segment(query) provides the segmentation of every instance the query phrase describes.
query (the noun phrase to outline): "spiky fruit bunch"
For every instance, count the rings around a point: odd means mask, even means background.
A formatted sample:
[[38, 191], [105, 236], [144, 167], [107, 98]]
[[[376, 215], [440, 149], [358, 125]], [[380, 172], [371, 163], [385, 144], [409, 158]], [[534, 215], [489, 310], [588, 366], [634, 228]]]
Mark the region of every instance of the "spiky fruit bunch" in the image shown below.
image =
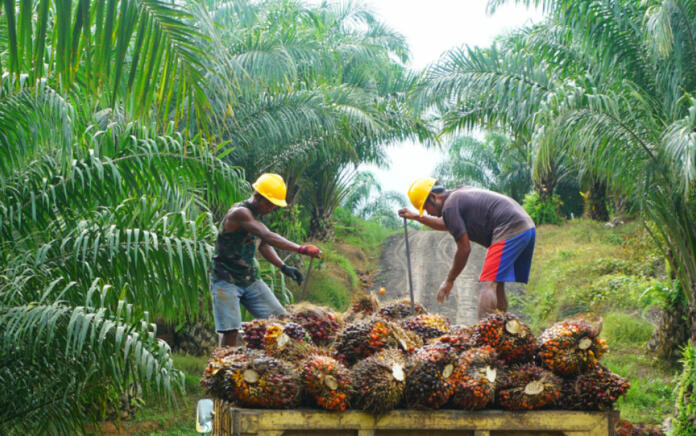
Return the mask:
[[476, 346], [474, 338], [474, 330], [470, 327], [466, 327], [457, 330], [449, 334], [447, 334], [428, 340], [429, 344], [438, 342], [447, 344], [453, 347], [457, 353], [460, 353]]
[[357, 293], [352, 299], [350, 308], [344, 316], [344, 320], [346, 323], [370, 317], [379, 311], [380, 307], [378, 298], [373, 293]]
[[388, 349], [360, 361], [351, 369], [351, 378], [354, 390], [351, 403], [355, 408], [377, 414], [384, 413], [397, 407], [400, 403], [406, 382], [404, 369], [405, 363], [403, 355], [399, 351], [392, 349]]
[[635, 425], [630, 422], [626, 420], [618, 420], [615, 427], [616, 432], [616, 436], [665, 436], [665, 433], [661, 429], [657, 428], [645, 428], [640, 425]]
[[379, 312], [380, 316], [392, 320], [397, 320], [416, 315], [426, 314], [427, 312], [424, 306], [416, 301], [414, 304], [415, 310], [415, 314], [413, 313], [410, 300], [404, 299], [405, 300], [396, 301], [383, 305]]
[[446, 404], [453, 392], [454, 388], [451, 378], [457, 359], [457, 355], [452, 347], [444, 343], [435, 343], [423, 347], [417, 351], [407, 364], [406, 375], [406, 388], [404, 394], [404, 399], [407, 406], [411, 408], [424, 409], [437, 409]]
[[533, 364], [525, 364], [504, 371], [498, 379], [497, 403], [503, 408], [511, 410], [535, 410], [556, 403], [560, 395], [561, 379], [553, 373]]
[[539, 338], [539, 355], [545, 367], [560, 375], [568, 377], [584, 372], [596, 366], [599, 359], [608, 349], [605, 341], [597, 337], [598, 333], [589, 323], [579, 320], [577, 321], [566, 321], [557, 323], [543, 332]]
[[283, 332], [291, 338], [297, 340], [309, 343], [313, 343], [310, 335], [301, 325], [294, 322], [289, 322], [283, 326]]
[[254, 354], [261, 357], [264, 353], [254, 350], [244, 349], [240, 347], [225, 347], [216, 349], [212, 352], [200, 383], [210, 395], [221, 398], [225, 396], [225, 378], [227, 370], [234, 362], [239, 360], [246, 361], [250, 355]]
[[494, 402], [495, 398], [497, 374], [499, 369], [497, 363], [497, 354], [491, 346], [484, 346], [470, 349], [461, 353], [454, 371], [451, 377], [454, 387], [454, 392], [450, 401], [455, 407], [467, 410], [479, 410]]
[[348, 408], [350, 399], [352, 392], [352, 387], [350, 381], [350, 372], [346, 367], [334, 359], [328, 356], [320, 355], [315, 354], [304, 360], [302, 364], [301, 375], [306, 391], [318, 406], [328, 410], [344, 411]]
[[242, 323], [243, 335], [243, 339], [247, 348], [256, 349], [264, 349], [264, 338], [266, 331], [266, 321], [262, 319], [255, 319], [250, 322], [246, 322]]
[[298, 371], [289, 363], [265, 355], [255, 350], [251, 350], [243, 359], [237, 359], [227, 368], [225, 380], [225, 393], [224, 398], [243, 407], [279, 408], [290, 408], [298, 405], [302, 394], [302, 384]]
[[426, 342], [431, 339], [450, 333], [450, 323], [447, 318], [437, 314], [424, 314], [402, 320], [401, 327], [407, 330], [412, 331], [418, 334], [424, 342]]
[[538, 348], [536, 339], [529, 327], [523, 323], [514, 315], [510, 313], [496, 313], [490, 315], [473, 326], [474, 330], [474, 340], [477, 346], [489, 345], [495, 349], [500, 359], [507, 363], [526, 363], [531, 361], [536, 353]]
[[[287, 326], [283, 326], [279, 324], [272, 324], [267, 326], [266, 334], [264, 338], [266, 354], [273, 357], [284, 360], [296, 365], [308, 355], [318, 351], [308, 336], [297, 339], [293, 338], [287, 332]], [[297, 330], [291, 327], [290, 331], [295, 334]]]
[[299, 324], [307, 331], [316, 345], [324, 346], [329, 344], [333, 339], [340, 326], [336, 315], [325, 308], [307, 303], [295, 305], [290, 308], [290, 319]]
[[575, 410], [608, 410], [612, 409], [613, 403], [618, 400], [620, 396], [625, 395], [631, 385], [628, 380], [615, 374], [606, 368], [599, 364], [587, 372], [563, 381], [562, 394], [560, 403], [564, 409]]
[[412, 350], [419, 345], [416, 338], [408, 334], [392, 322], [379, 318], [373, 318], [348, 324], [338, 335], [334, 345], [337, 353], [348, 365], [352, 365], [361, 359], [387, 348], [399, 348], [407, 352]]

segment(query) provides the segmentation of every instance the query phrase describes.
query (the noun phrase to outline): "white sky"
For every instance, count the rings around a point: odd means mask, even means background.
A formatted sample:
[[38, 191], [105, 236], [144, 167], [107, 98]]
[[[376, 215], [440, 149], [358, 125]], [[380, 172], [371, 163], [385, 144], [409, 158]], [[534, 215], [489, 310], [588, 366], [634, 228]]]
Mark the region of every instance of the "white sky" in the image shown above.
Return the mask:
[[[509, 4], [499, 8], [494, 15], [486, 15], [487, 0], [361, 0], [383, 19], [386, 24], [406, 37], [412, 52], [411, 68], [421, 69], [436, 61], [443, 52], [454, 47], [465, 45], [486, 47], [490, 45], [495, 37], [518, 27], [540, 21], [543, 17], [541, 11]], [[389, 170], [383, 167], [363, 166], [360, 170], [368, 170], [374, 173], [384, 191], [394, 190], [405, 194], [410, 184], [416, 177], [433, 175], [434, 168], [443, 156], [441, 151], [434, 149], [427, 150], [420, 144], [408, 142], [390, 146], [388, 150], [391, 163]]]

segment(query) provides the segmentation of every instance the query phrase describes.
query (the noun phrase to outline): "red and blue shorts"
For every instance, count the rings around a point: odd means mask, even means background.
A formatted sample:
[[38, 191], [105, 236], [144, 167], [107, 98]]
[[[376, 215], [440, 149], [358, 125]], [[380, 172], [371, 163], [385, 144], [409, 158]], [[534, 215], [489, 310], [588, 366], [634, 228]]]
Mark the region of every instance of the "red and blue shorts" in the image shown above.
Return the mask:
[[483, 268], [478, 281], [513, 282], [528, 283], [535, 242], [536, 229], [532, 228], [512, 238], [494, 243], [488, 249]]

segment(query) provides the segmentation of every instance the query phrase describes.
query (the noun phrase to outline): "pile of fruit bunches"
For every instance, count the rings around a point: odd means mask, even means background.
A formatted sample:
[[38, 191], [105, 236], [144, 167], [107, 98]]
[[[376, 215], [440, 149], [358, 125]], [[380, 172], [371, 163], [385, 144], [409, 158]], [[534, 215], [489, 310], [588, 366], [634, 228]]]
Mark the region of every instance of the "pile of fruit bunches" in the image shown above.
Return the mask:
[[363, 315], [347, 323], [343, 315], [326, 308], [305, 303], [290, 307], [287, 314], [266, 320], [257, 320], [243, 324], [246, 346], [220, 349], [212, 353], [201, 383], [210, 394], [243, 407], [291, 408], [300, 406], [315, 407], [336, 411], [355, 409], [381, 414], [395, 408], [448, 408], [468, 410], [495, 408], [522, 410], [549, 408], [577, 410], [608, 410], [629, 389], [629, 382], [599, 364], [599, 359], [608, 349], [594, 326], [583, 321], [566, 321], [555, 324], [536, 338], [524, 322], [510, 313], [493, 314], [469, 327], [451, 327], [447, 318], [434, 314], [429, 314], [418, 304], [423, 313], [413, 315], [409, 301], [396, 301], [376, 308], [374, 296], [363, 296], [355, 299], [349, 313]]

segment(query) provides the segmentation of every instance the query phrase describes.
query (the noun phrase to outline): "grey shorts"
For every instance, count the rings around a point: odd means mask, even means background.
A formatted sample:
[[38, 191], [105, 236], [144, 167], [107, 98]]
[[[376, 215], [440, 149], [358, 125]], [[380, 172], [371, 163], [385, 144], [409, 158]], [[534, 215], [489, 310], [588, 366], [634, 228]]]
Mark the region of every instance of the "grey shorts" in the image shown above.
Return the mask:
[[285, 310], [268, 286], [261, 280], [256, 281], [247, 287], [241, 287], [224, 280], [219, 280], [211, 276], [210, 284], [213, 301], [213, 309], [216, 331], [221, 332], [240, 329], [242, 321], [240, 307], [240, 302], [256, 318], [267, 318], [272, 315], [284, 314]]

